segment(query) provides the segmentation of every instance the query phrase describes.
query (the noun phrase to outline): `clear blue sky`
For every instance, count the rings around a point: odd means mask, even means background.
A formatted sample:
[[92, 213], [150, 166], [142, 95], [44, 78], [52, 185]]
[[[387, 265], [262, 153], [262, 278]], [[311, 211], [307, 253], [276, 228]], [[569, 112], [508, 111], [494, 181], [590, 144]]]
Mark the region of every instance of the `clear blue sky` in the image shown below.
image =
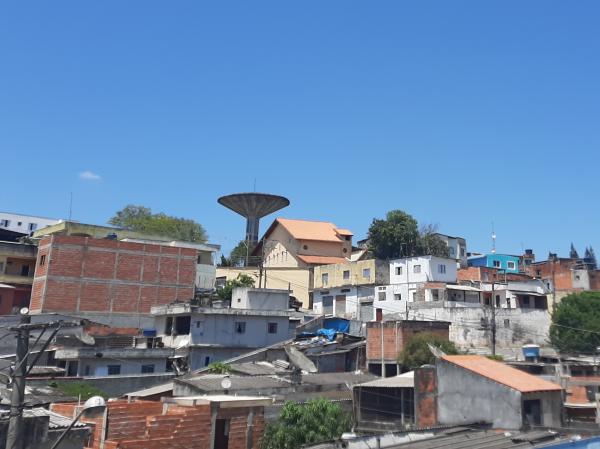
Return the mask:
[[[74, 196], [73, 219], [101, 224], [127, 203], [141, 204], [166, 213], [193, 218], [205, 225], [211, 240], [229, 250], [244, 234], [244, 220], [216, 203], [218, 195], [252, 190], [255, 177], [257, 190], [286, 195], [292, 203], [280, 216], [331, 221], [363, 238], [372, 219], [398, 207], [424, 222], [438, 223], [442, 232], [467, 237], [470, 250], [489, 251], [491, 222], [495, 221], [499, 252], [520, 253], [523, 244], [544, 258], [550, 249], [565, 254], [572, 239], [581, 252], [587, 243], [600, 250], [599, 172], [600, 168], [600, 4], [596, 1], [418, 1], [310, 1], [171, 2], [145, 1], [77, 1], [3, 2], [0, 6], [0, 118], [1, 210], [66, 218], [71, 190]], [[263, 231], [274, 216], [262, 221]]]

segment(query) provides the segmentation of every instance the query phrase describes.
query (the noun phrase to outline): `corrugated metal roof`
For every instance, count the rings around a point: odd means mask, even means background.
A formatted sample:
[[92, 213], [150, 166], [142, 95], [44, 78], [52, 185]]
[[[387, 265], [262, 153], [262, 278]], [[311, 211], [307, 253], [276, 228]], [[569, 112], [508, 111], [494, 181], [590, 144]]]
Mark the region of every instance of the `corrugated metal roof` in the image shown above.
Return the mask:
[[[275, 388], [286, 388], [291, 386], [290, 382], [275, 377], [267, 376], [229, 376], [231, 383], [231, 387], [228, 391], [245, 390], [255, 390]], [[202, 391], [209, 392], [219, 392], [224, 390], [221, 384], [224, 375], [201, 375], [193, 378], [177, 380], [189, 384]]]
[[[72, 419], [51, 411], [47, 410], [43, 408], [25, 408], [23, 411], [23, 416], [26, 418], [45, 417], [49, 417], [49, 429], [61, 429], [69, 427], [69, 426], [73, 420]], [[83, 428], [88, 427], [88, 424], [82, 422], [78, 422], [74, 424], [74, 428]], [[1, 412], [0, 413], [8, 415], [10, 411], [6, 410]]]
[[483, 356], [473, 355], [448, 355], [441, 358], [443, 360], [461, 367], [472, 372], [514, 389], [523, 393], [528, 393], [540, 391], [561, 391], [562, 389], [559, 385], [530, 374], [500, 362], [495, 361]]

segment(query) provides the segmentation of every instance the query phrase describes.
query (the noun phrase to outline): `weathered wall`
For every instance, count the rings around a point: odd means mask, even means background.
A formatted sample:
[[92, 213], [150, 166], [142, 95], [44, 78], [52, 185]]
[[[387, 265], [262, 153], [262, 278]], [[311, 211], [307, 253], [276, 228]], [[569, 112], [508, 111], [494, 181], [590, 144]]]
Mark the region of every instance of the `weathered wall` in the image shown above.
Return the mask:
[[494, 428], [509, 429], [518, 429], [522, 428], [521, 407], [521, 394], [515, 390], [470, 372], [439, 358], [436, 362], [437, 378], [437, 407], [439, 424], [448, 425], [458, 425], [479, 422], [491, 423]]
[[[461, 349], [489, 352], [491, 341], [491, 319], [492, 313], [490, 307], [472, 306], [464, 306], [460, 303], [444, 302], [443, 304], [431, 303], [409, 303], [409, 319], [424, 320], [439, 320], [451, 322], [449, 338]], [[517, 308], [519, 309], [496, 309], [496, 334], [497, 350], [501, 353], [515, 357], [522, 357], [521, 350], [521, 345], [531, 343], [543, 345], [547, 342], [548, 334], [551, 318], [548, 310]]]
[[193, 298], [195, 290], [196, 262], [196, 249], [83, 237], [60, 235], [52, 235], [41, 239], [31, 301], [31, 310], [35, 313], [51, 311], [74, 312], [149, 312], [153, 305], [169, 303], [177, 299], [185, 300]]
[[[360, 261], [318, 266], [314, 268], [314, 289], [325, 289], [337, 287], [356, 285], [385, 284], [389, 282], [389, 268], [387, 262], [374, 259], [370, 259]], [[323, 283], [323, 275], [327, 273], [327, 283]], [[364, 276], [366, 270], [368, 270], [368, 276]]]

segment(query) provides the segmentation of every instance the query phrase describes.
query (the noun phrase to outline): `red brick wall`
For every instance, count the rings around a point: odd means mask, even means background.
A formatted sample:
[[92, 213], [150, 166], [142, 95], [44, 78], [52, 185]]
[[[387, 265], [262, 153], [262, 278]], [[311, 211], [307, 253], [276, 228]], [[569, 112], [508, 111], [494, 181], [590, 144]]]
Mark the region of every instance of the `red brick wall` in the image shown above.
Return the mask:
[[529, 266], [527, 270], [530, 275], [536, 277], [544, 279], [553, 279], [556, 291], [567, 290], [573, 290], [573, 286], [572, 273], [571, 269], [576, 262], [575, 260], [569, 260], [560, 259], [556, 261], [547, 261]]
[[[138, 312], [147, 313], [153, 305], [169, 303], [177, 299], [183, 300], [193, 298], [197, 252], [193, 249], [74, 236], [54, 235], [41, 240], [32, 293], [31, 308], [32, 312], [109, 312]], [[43, 267], [39, 262], [42, 255], [47, 256]]]
[[485, 282], [511, 280], [509, 281], [523, 281], [531, 278], [532, 277], [528, 274], [506, 273], [506, 274], [494, 268], [484, 267], [470, 267], [466, 268], [462, 268], [457, 271], [457, 279], [459, 282], [464, 281], [472, 281], [476, 282], [481, 281]]
[[434, 367], [420, 368], [415, 370], [415, 415], [417, 427], [431, 427], [437, 425], [437, 383], [435, 366]]
[[443, 324], [439, 322], [399, 321], [388, 321], [384, 322], [369, 322], [367, 325], [367, 339], [366, 354], [367, 360], [376, 362], [382, 360], [382, 327], [383, 329], [383, 360], [389, 362], [395, 362], [399, 354], [413, 335], [424, 332], [435, 334], [441, 336], [442, 338], [449, 339], [449, 323]]
[[[161, 402], [140, 401], [129, 403], [125, 401], [108, 402], [108, 427], [105, 449], [170, 449], [174, 447], [181, 449], [209, 449], [211, 445], [211, 405], [199, 405], [192, 407], [169, 405], [165, 407]], [[247, 419], [250, 409], [245, 408], [218, 410], [217, 418], [230, 419], [229, 434], [229, 449], [246, 449]], [[264, 430], [264, 418], [262, 408], [256, 408], [253, 420], [252, 447], [257, 449]], [[95, 427], [92, 440], [92, 449], [99, 449], [103, 424], [103, 416], [93, 420]], [[52, 404], [52, 410], [65, 416], [73, 417], [75, 404]]]

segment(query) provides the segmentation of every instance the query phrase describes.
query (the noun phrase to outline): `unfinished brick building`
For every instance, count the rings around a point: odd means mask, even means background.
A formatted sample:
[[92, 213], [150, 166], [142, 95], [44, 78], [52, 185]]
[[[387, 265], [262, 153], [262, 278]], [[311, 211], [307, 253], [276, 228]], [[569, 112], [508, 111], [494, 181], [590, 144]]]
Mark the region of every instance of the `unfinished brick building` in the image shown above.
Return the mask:
[[418, 333], [426, 332], [434, 334], [449, 340], [449, 328], [451, 323], [443, 321], [431, 321], [401, 320], [395, 321], [391, 320], [389, 321], [375, 321], [367, 323], [367, 342], [366, 353], [367, 365], [369, 372], [384, 377], [396, 375], [399, 371], [398, 362], [398, 356], [412, 336]]
[[[270, 398], [238, 396], [209, 396], [211, 397], [165, 398], [164, 402], [142, 401], [129, 402], [121, 400], [108, 402], [106, 413], [92, 418], [83, 417], [81, 421], [93, 424], [93, 434], [85, 448], [94, 449], [172, 449], [248, 449], [257, 448], [264, 431], [264, 406], [273, 402]], [[68, 417], [75, 417], [80, 408], [74, 403], [52, 405], [52, 411]]]
[[54, 234], [43, 238], [40, 242], [30, 305], [31, 313], [54, 312], [104, 312], [149, 313], [152, 306], [169, 303], [175, 300], [188, 300], [194, 297], [197, 254], [195, 249], [155, 244], [119, 241], [108, 238], [102, 239], [87, 237]]

